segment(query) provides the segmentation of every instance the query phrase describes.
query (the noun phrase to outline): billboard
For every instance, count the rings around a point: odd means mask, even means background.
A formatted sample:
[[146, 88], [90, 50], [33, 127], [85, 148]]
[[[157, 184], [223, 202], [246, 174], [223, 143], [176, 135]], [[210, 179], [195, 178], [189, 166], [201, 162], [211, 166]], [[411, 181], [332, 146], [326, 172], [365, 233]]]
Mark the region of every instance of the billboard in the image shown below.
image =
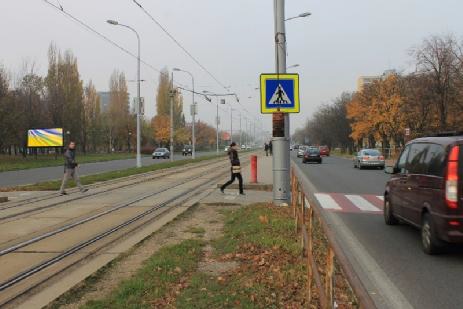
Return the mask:
[[230, 135], [228, 132], [222, 132], [222, 138], [220, 138], [224, 141], [228, 141], [231, 140]]
[[63, 147], [63, 128], [51, 128], [49, 129], [36, 129], [28, 130], [28, 136], [27, 143], [28, 147]]

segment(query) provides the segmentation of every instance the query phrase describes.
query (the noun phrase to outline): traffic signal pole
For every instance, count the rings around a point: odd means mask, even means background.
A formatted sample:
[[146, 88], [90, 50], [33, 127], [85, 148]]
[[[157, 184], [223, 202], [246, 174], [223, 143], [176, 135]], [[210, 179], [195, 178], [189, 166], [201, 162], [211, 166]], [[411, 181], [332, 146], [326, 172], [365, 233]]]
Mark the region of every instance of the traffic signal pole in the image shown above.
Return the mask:
[[[290, 159], [289, 140], [290, 136], [289, 117], [289, 113], [278, 113], [273, 114], [272, 124], [273, 130], [272, 140], [273, 160], [273, 200], [275, 205], [289, 205], [290, 195]], [[286, 46], [285, 23], [285, 0], [274, 0], [275, 34], [275, 54], [276, 70], [277, 74], [282, 74], [286, 73]]]

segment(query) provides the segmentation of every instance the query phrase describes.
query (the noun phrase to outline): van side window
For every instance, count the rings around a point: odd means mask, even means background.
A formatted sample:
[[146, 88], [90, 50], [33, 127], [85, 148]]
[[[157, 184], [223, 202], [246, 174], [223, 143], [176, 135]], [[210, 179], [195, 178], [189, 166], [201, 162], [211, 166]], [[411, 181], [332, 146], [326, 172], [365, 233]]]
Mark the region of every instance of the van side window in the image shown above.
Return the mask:
[[407, 160], [408, 155], [410, 150], [410, 146], [407, 146], [403, 151], [397, 163], [397, 168], [401, 171], [399, 172], [403, 174], [407, 173], [405, 167]]
[[410, 153], [407, 161], [406, 168], [410, 174], [427, 174], [427, 167], [425, 163], [424, 164], [424, 159], [426, 156], [430, 146], [430, 144], [424, 143], [411, 144]]
[[439, 176], [443, 176], [444, 169], [445, 155], [445, 151], [444, 147], [441, 146], [436, 144], [430, 144], [429, 149], [426, 156], [424, 160], [425, 164], [427, 167], [427, 173], [428, 175]]

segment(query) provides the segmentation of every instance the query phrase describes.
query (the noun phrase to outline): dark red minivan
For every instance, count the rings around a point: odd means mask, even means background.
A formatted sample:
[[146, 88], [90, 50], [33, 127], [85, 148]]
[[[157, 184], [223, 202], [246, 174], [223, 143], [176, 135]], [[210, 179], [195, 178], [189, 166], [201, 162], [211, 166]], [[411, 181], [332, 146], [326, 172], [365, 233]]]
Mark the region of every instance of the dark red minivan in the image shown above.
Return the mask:
[[420, 228], [423, 250], [429, 254], [437, 253], [448, 243], [463, 243], [463, 134], [458, 135], [428, 137], [416, 139], [408, 143], [394, 166], [386, 168], [386, 173], [392, 174], [391, 179], [387, 182], [384, 197], [384, 217], [386, 224], [393, 225], [402, 221]]

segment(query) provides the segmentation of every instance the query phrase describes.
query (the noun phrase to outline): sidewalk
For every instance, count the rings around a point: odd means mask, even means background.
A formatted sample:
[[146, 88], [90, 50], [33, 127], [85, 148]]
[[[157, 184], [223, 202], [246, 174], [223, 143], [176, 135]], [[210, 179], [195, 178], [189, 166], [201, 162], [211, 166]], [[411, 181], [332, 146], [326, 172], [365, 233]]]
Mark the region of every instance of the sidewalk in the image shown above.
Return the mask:
[[245, 195], [243, 196], [238, 194], [238, 180], [237, 180], [225, 190], [225, 194], [222, 194], [219, 189], [222, 184], [229, 180], [229, 176], [220, 180], [216, 190], [203, 200], [200, 202], [204, 204], [237, 205], [246, 205], [264, 202], [273, 202], [273, 195], [272, 190], [273, 184], [272, 161], [272, 157], [270, 156], [266, 157], [264, 151], [257, 153], [257, 179], [258, 183], [254, 184], [250, 183], [251, 175], [251, 167], [250, 163], [242, 166], [242, 174], [243, 178]]

